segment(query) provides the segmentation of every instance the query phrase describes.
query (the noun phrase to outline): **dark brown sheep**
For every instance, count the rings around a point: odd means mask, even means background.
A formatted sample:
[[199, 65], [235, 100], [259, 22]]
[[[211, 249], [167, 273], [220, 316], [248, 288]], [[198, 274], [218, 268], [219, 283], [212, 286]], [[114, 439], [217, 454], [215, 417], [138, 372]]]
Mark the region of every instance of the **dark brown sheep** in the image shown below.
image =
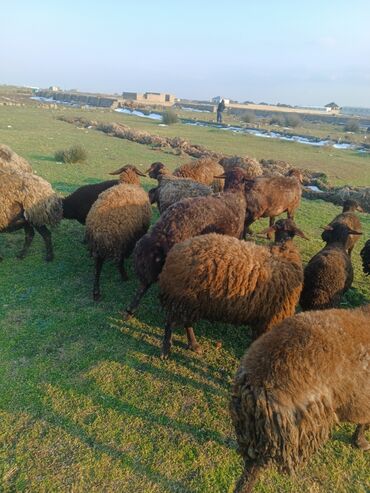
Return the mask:
[[205, 234], [212, 232], [241, 238], [243, 233], [246, 203], [244, 193], [244, 175], [235, 170], [228, 172], [236, 176], [232, 188], [225, 192], [206, 197], [198, 197], [185, 199], [175, 203], [166, 210], [148, 234], [144, 235], [142, 239], [138, 242], [134, 251], [134, 265], [136, 274], [140, 282], [140, 287], [126, 310], [125, 317], [129, 318], [135, 311], [145, 293], [152, 284], [156, 282], [164, 264], [167, 254], [174, 245], [194, 236]]
[[[358, 232], [361, 232], [361, 223], [358, 217], [355, 213], [356, 210], [362, 212], [363, 210], [357, 201], [353, 200], [346, 200], [343, 204], [343, 209], [342, 213], [336, 216], [329, 224], [330, 227], [335, 223], [340, 222], [346, 224], [349, 228]], [[349, 235], [346, 246], [347, 251], [350, 257], [355, 244], [359, 239], [359, 235]], [[324, 230], [321, 236], [326, 243], [330, 242], [331, 234], [331, 230]]]
[[331, 308], [339, 306], [342, 295], [351, 287], [353, 280], [353, 269], [350, 258], [346, 249], [349, 235], [361, 235], [361, 233], [350, 229], [344, 222], [339, 222], [326, 227], [330, 233], [329, 241], [324, 248], [315, 255], [309, 262], [304, 270], [304, 284], [300, 300], [300, 304], [303, 310], [313, 310]]
[[[75, 219], [82, 224], [85, 224], [87, 216], [93, 204], [98, 198], [99, 194], [121, 182], [130, 183], [135, 185], [139, 185], [139, 176], [146, 176], [134, 167], [135, 166], [127, 165], [109, 174], [114, 175], [122, 175], [119, 180], [110, 180], [94, 184], [85, 185], [77, 189], [62, 200], [63, 206], [63, 219]], [[126, 173], [125, 170], [129, 169], [129, 168], [137, 170], [135, 173]]]
[[293, 219], [295, 211], [299, 207], [302, 191], [301, 185], [302, 181], [302, 174], [299, 170], [291, 169], [287, 176], [260, 176], [250, 181], [246, 188], [247, 209], [246, 216], [245, 233], [250, 233], [250, 225], [259, 218], [266, 217], [270, 217], [270, 226], [274, 225], [275, 217], [287, 211], [287, 217]]
[[353, 439], [354, 446], [366, 450], [370, 448], [364, 434], [370, 420], [370, 305], [352, 310], [335, 309], [302, 313], [286, 319], [252, 344], [243, 357], [235, 378], [230, 405], [231, 416], [235, 429], [240, 453], [244, 463], [244, 471], [235, 488], [235, 493], [250, 493], [262, 468], [275, 464], [280, 472], [291, 473], [306, 462], [329, 438], [332, 427], [340, 420], [357, 424]]
[[367, 241], [360, 253], [362, 260], [363, 272], [368, 275], [370, 274], [370, 240], [367, 240]]
[[168, 357], [172, 343], [172, 330], [176, 327], [185, 327], [188, 338], [189, 347], [198, 353], [200, 348], [195, 338], [192, 325], [201, 319], [226, 322], [239, 325], [250, 324], [254, 338], [285, 318], [293, 315], [302, 289], [303, 275], [302, 262], [299, 253], [292, 240], [295, 235], [304, 236], [291, 219], [277, 221], [270, 229], [275, 231], [275, 244], [269, 247], [263, 246], [216, 234], [211, 234], [195, 237], [174, 246], [168, 255], [159, 279], [161, 304], [166, 314], [166, 322], [162, 356]]

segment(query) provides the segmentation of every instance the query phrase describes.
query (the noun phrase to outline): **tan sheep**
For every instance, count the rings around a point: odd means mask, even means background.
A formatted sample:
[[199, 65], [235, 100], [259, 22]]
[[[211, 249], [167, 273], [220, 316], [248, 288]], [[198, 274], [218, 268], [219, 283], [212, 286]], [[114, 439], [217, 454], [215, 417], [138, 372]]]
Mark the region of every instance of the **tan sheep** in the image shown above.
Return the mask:
[[251, 158], [247, 156], [243, 157], [235, 156], [229, 157], [223, 157], [219, 162], [226, 172], [227, 171], [235, 167], [241, 168], [245, 170], [248, 177], [252, 179], [263, 174], [263, 170], [261, 164], [255, 159]]
[[40, 177], [31, 173], [26, 172], [0, 171], [0, 232], [12, 232], [21, 229], [25, 229], [25, 241], [21, 252], [19, 253], [18, 258], [24, 258], [32, 242], [34, 235], [34, 227], [43, 238], [46, 246], [46, 260], [49, 261], [53, 259], [53, 250], [51, 240], [51, 234], [46, 226], [54, 226], [59, 223], [62, 218], [62, 203], [61, 199], [53, 190], [51, 186], [47, 181]]
[[151, 218], [151, 208], [148, 195], [139, 185], [138, 176], [146, 176], [133, 166], [128, 165], [114, 173], [120, 173], [120, 183], [102, 192], [92, 206], [86, 218], [86, 238], [90, 252], [95, 259], [95, 277], [93, 293], [94, 300], [100, 299], [100, 276], [103, 264], [106, 259], [111, 259], [117, 262], [122, 279], [127, 280], [127, 274], [124, 267], [124, 259], [130, 255], [137, 241], [145, 234], [149, 227]]
[[32, 173], [32, 168], [28, 161], [23, 158], [14, 152], [11, 148], [4, 144], [0, 144], [0, 170], [9, 171], [23, 172], [27, 172]]
[[339, 421], [346, 421], [357, 424], [353, 439], [354, 446], [369, 451], [370, 445], [366, 440], [364, 433], [370, 421], [370, 305], [361, 308], [346, 310], [335, 309], [302, 313], [286, 319], [252, 344], [243, 357], [235, 378], [230, 405], [230, 411], [236, 434], [240, 453], [244, 462], [244, 471], [236, 486], [235, 493], [250, 493], [262, 468], [275, 464], [280, 472], [291, 473], [306, 462], [328, 439], [332, 428]]

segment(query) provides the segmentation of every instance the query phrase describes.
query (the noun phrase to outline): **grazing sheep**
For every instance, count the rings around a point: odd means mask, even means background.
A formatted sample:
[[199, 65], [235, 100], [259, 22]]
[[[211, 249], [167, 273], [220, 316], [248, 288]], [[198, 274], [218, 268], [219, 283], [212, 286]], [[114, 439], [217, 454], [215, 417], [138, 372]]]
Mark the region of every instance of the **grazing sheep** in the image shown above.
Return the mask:
[[[340, 222], [346, 224], [349, 228], [358, 232], [361, 232], [361, 223], [358, 217], [354, 211], [364, 212], [357, 201], [349, 199], [343, 203], [343, 209], [342, 213], [336, 216], [329, 224], [331, 226], [335, 223]], [[347, 240], [346, 249], [350, 257], [355, 244], [359, 239], [359, 235], [349, 235]], [[324, 230], [321, 236], [326, 243], [331, 241], [331, 230]]]
[[303, 310], [315, 310], [335, 307], [339, 305], [342, 295], [351, 287], [353, 280], [353, 269], [350, 258], [346, 250], [349, 235], [361, 235], [362, 233], [350, 229], [346, 224], [339, 222], [325, 227], [330, 233], [329, 240], [325, 247], [321, 250], [309, 261], [304, 270], [304, 284], [300, 300], [300, 304]]
[[[126, 165], [111, 173], [111, 175], [120, 175], [119, 180], [110, 180], [94, 184], [85, 185], [77, 189], [62, 200], [63, 204], [63, 218], [76, 220], [82, 224], [85, 224], [87, 215], [89, 212], [93, 204], [102, 192], [120, 183], [130, 183], [134, 185], [140, 185], [139, 176], [146, 176], [138, 171], [134, 166]], [[126, 172], [127, 169], [134, 169], [134, 173]]]
[[230, 405], [230, 411], [236, 434], [240, 453], [244, 462], [244, 471], [235, 489], [235, 493], [250, 493], [261, 469], [274, 464], [280, 472], [291, 473], [306, 462], [329, 438], [332, 427], [337, 421], [347, 421], [357, 424], [353, 439], [354, 446], [369, 451], [370, 445], [366, 440], [364, 433], [370, 421], [370, 305], [352, 310], [335, 309], [302, 313], [286, 319], [252, 344], [243, 357], [235, 378]]
[[293, 219], [295, 211], [299, 206], [302, 192], [301, 186], [302, 180], [302, 175], [299, 170], [291, 169], [287, 176], [263, 176], [257, 177], [246, 186], [246, 191], [247, 207], [246, 216], [245, 233], [251, 233], [249, 228], [251, 224], [259, 218], [266, 217], [270, 217], [270, 226], [274, 225], [275, 217], [287, 211], [287, 217]]
[[134, 167], [129, 165], [119, 169], [121, 183], [102, 192], [92, 206], [86, 218], [86, 240], [91, 254], [95, 259], [95, 276], [93, 292], [94, 300], [100, 300], [100, 276], [104, 261], [109, 258], [118, 262], [119, 271], [123, 280], [127, 280], [127, 274], [124, 267], [124, 259], [130, 255], [137, 241], [145, 234], [149, 227], [151, 216], [151, 208], [147, 194], [139, 185], [131, 184], [138, 181], [137, 175], [146, 176]]
[[156, 282], [164, 264], [167, 254], [174, 245], [194, 236], [205, 234], [212, 232], [242, 238], [245, 216], [244, 175], [236, 169], [227, 173], [234, 176], [233, 182], [228, 190], [222, 193], [204, 197], [198, 197], [181, 200], [168, 208], [163, 214], [149, 233], [145, 235], [136, 245], [134, 253], [134, 266], [136, 274], [140, 281], [140, 286], [126, 310], [125, 318], [131, 317], [139, 305], [141, 299], [152, 284]]
[[32, 173], [33, 171], [31, 165], [23, 158], [17, 154], [10, 148], [4, 144], [0, 144], [0, 170], [9, 171], [21, 172], [25, 172]]
[[[192, 180], [212, 187], [215, 193], [223, 190], [223, 181], [219, 179], [215, 179], [214, 177], [223, 173], [224, 171], [223, 167], [215, 160], [209, 157], [205, 157], [186, 163], [175, 169], [173, 176], [184, 178], [188, 178]], [[164, 164], [160, 162], [154, 162], [147, 171], [147, 172], [151, 178], [158, 179], [162, 176], [171, 174]]]
[[46, 246], [46, 255], [45, 259], [50, 262], [53, 258], [53, 249], [51, 239], [51, 234], [47, 227], [57, 225], [62, 217], [62, 209], [61, 198], [57, 196], [48, 182], [40, 177], [34, 174], [26, 172], [15, 172], [14, 170], [4, 171], [0, 171], [0, 232], [12, 232], [23, 228], [25, 232], [24, 245], [17, 258], [25, 258], [33, 239], [36, 230], [43, 238]]
[[298, 302], [303, 283], [303, 270], [300, 255], [292, 240], [295, 235], [305, 237], [291, 219], [277, 221], [269, 230], [275, 231], [275, 244], [269, 247], [257, 245], [253, 243], [215, 234], [209, 234], [192, 238], [173, 247], [167, 256], [159, 281], [161, 303], [166, 313], [166, 322], [162, 356], [167, 357], [171, 349], [172, 328], [177, 327], [185, 327], [190, 348], [199, 352], [199, 346], [193, 333], [192, 324], [201, 319], [226, 322], [239, 325], [250, 324], [254, 339], [285, 318], [292, 315]]
[[370, 274], [370, 240], [367, 240], [364, 247], [363, 248], [360, 253], [362, 260], [363, 272], [368, 275]]
[[263, 174], [262, 167], [259, 162], [255, 159], [248, 157], [230, 156], [232, 157], [224, 157], [220, 159], [219, 164], [223, 167], [225, 171], [227, 171], [235, 167], [243, 168], [247, 173], [249, 178], [252, 179]]

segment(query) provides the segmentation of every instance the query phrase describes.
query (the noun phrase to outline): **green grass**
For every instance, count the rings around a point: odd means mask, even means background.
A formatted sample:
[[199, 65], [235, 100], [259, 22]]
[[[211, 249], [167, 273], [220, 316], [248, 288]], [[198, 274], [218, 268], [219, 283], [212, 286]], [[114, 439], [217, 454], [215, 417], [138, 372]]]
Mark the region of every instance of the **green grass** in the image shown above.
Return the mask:
[[[230, 387], [239, 360], [249, 343], [248, 329], [204, 322], [197, 325], [196, 332], [204, 350], [203, 358], [185, 350], [185, 335], [177, 331], [171, 360], [164, 362], [159, 359], [163, 322], [155, 286], [151, 289], [134, 319], [124, 323], [119, 314], [138, 285], [129, 261], [129, 283], [122, 284], [115, 266], [107, 262], [102, 273], [102, 300], [98, 305], [91, 300], [93, 266], [82, 241], [84, 229], [77, 223], [65, 221], [53, 233], [56, 258], [50, 265], [43, 262], [43, 241], [37, 236], [27, 258], [19, 262], [15, 257], [23, 241], [22, 233], [0, 235], [0, 250], [4, 257], [0, 269], [0, 492], [65, 492], [230, 493], [241, 468], [228, 411]], [[109, 136], [94, 130], [81, 130], [53, 118], [67, 111], [0, 107], [0, 140], [30, 160], [35, 170], [64, 195], [82, 184], [109, 178], [107, 173], [126, 163], [146, 166], [153, 161], [162, 160], [172, 167], [187, 159]], [[106, 121], [117, 120], [159, 134], [178, 135], [227, 153], [244, 154], [307, 162], [321, 170], [339, 175], [338, 182], [369, 183], [370, 161], [339, 150], [330, 158], [326, 150], [320, 152], [297, 144], [286, 144], [178, 125], [165, 129], [157, 124], [108, 112], [72, 110], [68, 112]], [[350, 447], [349, 440], [354, 427], [343, 423], [334, 430], [333, 437], [294, 479], [267, 470], [255, 488], [260, 493], [368, 492], [370, 457]], [[340, 209], [330, 203], [303, 200], [296, 221], [310, 238], [309, 242], [298, 240], [304, 261], [321, 248], [320, 226], [328, 222]], [[355, 283], [342, 304], [349, 307], [370, 299], [369, 280], [362, 275], [358, 252], [370, 232], [370, 219], [361, 213], [364, 236], [354, 250]], [[55, 149], [82, 144], [88, 151], [88, 161], [82, 165], [57, 164], [53, 157]], [[155, 182], [144, 180], [146, 189]], [[215, 348], [218, 341], [222, 342], [221, 349]], [[255, 230], [267, 223], [262, 221]]]

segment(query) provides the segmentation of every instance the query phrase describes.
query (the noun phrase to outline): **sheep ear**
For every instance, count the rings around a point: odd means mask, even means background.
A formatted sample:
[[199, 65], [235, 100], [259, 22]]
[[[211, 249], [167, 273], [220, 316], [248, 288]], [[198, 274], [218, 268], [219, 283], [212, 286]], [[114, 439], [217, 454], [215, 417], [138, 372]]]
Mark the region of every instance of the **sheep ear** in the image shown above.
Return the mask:
[[214, 177], [216, 179], [225, 179], [226, 177], [225, 173], [222, 174], [217, 176], [215, 174]]
[[303, 231], [298, 228], [295, 228], [294, 232], [295, 234], [296, 235], [306, 240], [309, 240], [309, 238], [305, 235]]
[[325, 231], [333, 231], [333, 227], [329, 225], [325, 226], [319, 227]]
[[111, 175], [118, 175], [120, 174], [125, 170], [126, 166], [127, 165], [125, 165], [113, 172], [108, 173]]
[[145, 174], [139, 170], [135, 167], [134, 170], [137, 175], [144, 177], [146, 177], [146, 174]]
[[349, 234], [356, 235], [362, 235], [362, 232], [357, 231], [355, 230], [349, 229]]

